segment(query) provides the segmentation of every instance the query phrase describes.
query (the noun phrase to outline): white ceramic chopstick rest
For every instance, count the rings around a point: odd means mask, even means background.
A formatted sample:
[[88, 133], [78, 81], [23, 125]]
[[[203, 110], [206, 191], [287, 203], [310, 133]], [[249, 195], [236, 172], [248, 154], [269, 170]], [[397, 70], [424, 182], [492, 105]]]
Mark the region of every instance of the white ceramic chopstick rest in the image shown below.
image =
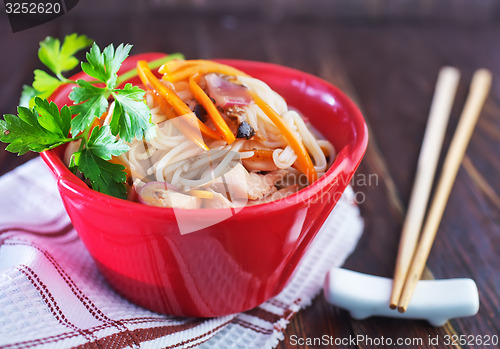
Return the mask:
[[364, 274], [339, 268], [333, 268], [328, 273], [325, 281], [324, 294], [327, 301], [336, 306], [348, 310], [354, 319], [363, 319], [374, 316], [427, 320], [432, 326], [443, 326], [450, 318], [473, 316], [479, 311], [479, 297], [477, 287], [474, 281], [466, 278], [439, 280], [422, 280], [418, 282], [410, 304], [406, 312], [402, 313], [388, 308], [392, 285], [392, 279]]

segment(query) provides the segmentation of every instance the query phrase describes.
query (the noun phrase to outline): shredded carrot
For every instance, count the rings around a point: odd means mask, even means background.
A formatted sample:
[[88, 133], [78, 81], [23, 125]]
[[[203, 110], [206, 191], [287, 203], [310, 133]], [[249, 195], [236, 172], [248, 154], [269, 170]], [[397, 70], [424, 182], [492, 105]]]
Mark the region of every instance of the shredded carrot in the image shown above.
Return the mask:
[[108, 161], [115, 164], [119, 164], [125, 166], [125, 170], [127, 174], [127, 177], [130, 177], [131, 175], [131, 170], [127, 163], [126, 162], [122, 160], [120, 156], [112, 156], [112, 158]]
[[206, 110], [210, 119], [211, 119], [219, 133], [225, 141], [229, 144], [233, 143], [235, 141], [235, 137], [227, 124], [210, 98], [205, 92], [198, 84], [200, 77], [197, 73], [196, 75], [190, 76], [189, 81], [189, 87], [195, 98]]
[[[159, 94], [156, 90], [148, 90], [152, 92], [152, 95], [155, 102], [160, 108], [167, 119], [173, 122], [175, 126], [181, 130], [185, 136], [191, 139], [196, 139], [199, 135], [198, 130], [191, 127], [185, 116], [178, 116], [173, 109]], [[199, 120], [198, 121], [199, 123], [206, 127], [211, 131], [214, 132], [217, 139], [219, 138], [219, 135], [214, 131], [210, 129]]]
[[185, 63], [188, 64], [185, 69], [181, 69], [179, 65], [174, 72], [170, 72], [165, 68], [161, 70], [165, 72], [163, 76], [163, 79], [171, 82], [175, 82], [179, 81], [184, 80], [197, 73], [201, 75], [212, 73], [220, 73], [232, 76], [248, 76], [247, 74], [237, 69], [227, 65], [215, 62], [209, 61], [200, 60], [198, 64]]
[[196, 116], [175, 92], [170, 89], [158, 80], [151, 71], [148, 66], [146, 61], [137, 61], [137, 67], [138, 75], [145, 86], [150, 86], [160, 94], [165, 99], [168, 104], [172, 106], [176, 113], [183, 116], [183, 122], [178, 123], [180, 129], [183, 134], [205, 150], [210, 150], [204, 142], [202, 136], [196, 131], [199, 130], [206, 135], [211, 134], [216, 134], [216, 139], [220, 139], [220, 136], [199, 120]]
[[177, 115], [171, 106], [162, 98], [158, 92], [158, 91], [147, 88], [148, 92], [149, 92], [153, 99], [155, 104], [159, 107], [161, 111], [167, 120], [169, 120], [175, 117], [177, 117]]
[[107, 111], [103, 113], [99, 118], [95, 118], [91, 127], [91, 129], [92, 129], [97, 126], [102, 126], [102, 125], [104, 121], [108, 115], [108, 113]]
[[[153, 99], [160, 108], [168, 120], [171, 120], [178, 117], [174, 110], [172, 106], [167, 103], [164, 98], [161, 97], [158, 91], [149, 89], [147, 90], [152, 92]], [[204, 135], [211, 138], [221, 140], [221, 136], [214, 130], [210, 128], [197, 118], [196, 121], [197, 125], [196, 129], [199, 129], [202, 133]]]
[[204, 61], [200, 60], [185, 60], [175, 59], [177, 60], [172, 60], [162, 65], [157, 71], [161, 74], [170, 74], [187, 67], [199, 64]]
[[[106, 111], [98, 118], [94, 118], [94, 119], [90, 128], [91, 131], [97, 126], [101, 127], [108, 114], [108, 112]], [[78, 134], [79, 137], [82, 133], [83, 135], [83, 131], [82, 131]]]
[[224, 71], [227, 71], [227, 75], [237, 75], [249, 76], [241, 71], [237, 69], [227, 65], [220, 63], [212, 61], [206, 60], [176, 60], [172, 60], [162, 65], [157, 71], [161, 74], [175, 74], [179, 73], [187, 68], [198, 67], [206, 67], [203, 69], [210, 69], [216, 72], [224, 73]]
[[303, 172], [307, 177], [310, 183], [312, 183], [317, 180], [318, 176], [310, 157], [304, 145], [287, 123], [282, 118], [279, 114], [275, 111], [263, 100], [254, 92], [249, 91], [255, 102], [269, 118], [278, 128], [294, 151], [297, 156], [297, 166], [301, 172]]
[[146, 61], [139, 61], [137, 65], [141, 64], [142, 67], [148, 70], [142, 70], [138, 68], [139, 76], [145, 86], [151, 85], [158, 94], [164, 98], [162, 99], [180, 115], [186, 115], [195, 128], [200, 130], [205, 136], [215, 139], [221, 139], [220, 135], [215, 131], [210, 128], [198, 119], [196, 116], [182, 100], [178, 97], [176, 93], [159, 81], [144, 63]]

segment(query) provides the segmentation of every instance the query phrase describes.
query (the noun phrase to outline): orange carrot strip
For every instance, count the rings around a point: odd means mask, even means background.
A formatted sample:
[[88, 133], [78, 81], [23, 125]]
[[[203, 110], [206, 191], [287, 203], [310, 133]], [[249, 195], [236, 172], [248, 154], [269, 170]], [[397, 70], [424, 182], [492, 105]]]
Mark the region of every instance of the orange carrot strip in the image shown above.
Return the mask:
[[168, 104], [172, 106], [179, 115], [186, 115], [193, 127], [200, 130], [205, 136], [215, 139], [221, 139], [220, 135], [215, 131], [210, 128], [198, 119], [196, 116], [175, 92], [170, 89], [160, 82], [149, 69], [149, 67], [144, 65], [143, 61], [139, 61], [137, 65], [141, 64], [142, 68], [148, 70], [141, 70], [138, 66], [138, 70], [141, 80], [145, 86], [150, 85], [165, 99]]
[[150, 92], [155, 104], [159, 106], [160, 109], [165, 116], [167, 120], [169, 120], [175, 117], [177, 117], [177, 115], [171, 106], [162, 98], [158, 92], [158, 91], [147, 88], [148, 92]]
[[[97, 126], [101, 127], [108, 114], [108, 112], [106, 111], [98, 118], [94, 118], [94, 119], [90, 128], [91, 131]], [[82, 131], [78, 134], [79, 137], [82, 133], [83, 135], [83, 131]]]
[[[160, 95], [156, 90], [148, 90], [153, 92], [152, 95], [155, 102], [160, 108], [168, 120], [172, 121], [177, 128], [187, 137], [191, 139], [196, 139], [199, 135], [198, 129], [191, 127], [186, 119], [185, 115], [181, 116], [178, 116], [173, 109]], [[216, 137], [219, 138], [219, 135], [214, 131], [210, 129], [213, 133], [214, 132]], [[206, 127], [200, 120], [197, 121]]]
[[263, 100], [256, 94], [254, 92], [250, 91], [254, 101], [278, 128], [294, 151], [297, 156], [297, 163], [300, 171], [305, 173], [310, 183], [312, 183], [317, 180], [318, 176], [310, 157], [304, 145], [287, 123], [282, 118], [279, 114], [275, 111]]
[[222, 74], [223, 70], [232, 72], [227, 75], [239, 75], [248, 76], [248, 75], [237, 69], [227, 65], [220, 63], [212, 61], [206, 60], [176, 60], [178, 59], [167, 62], [158, 69], [159, 74], [176, 74], [183, 70], [187, 68], [194, 67], [213, 67], [209, 69], [220, 69]]
[[198, 84], [200, 77], [198, 74], [189, 76], [189, 87], [195, 98], [206, 110], [210, 119], [211, 119], [219, 133], [225, 141], [229, 144], [233, 143], [235, 141], [235, 137], [227, 124], [210, 98], [205, 92]]
[[171, 104], [174, 109], [177, 113], [181, 115], [188, 114], [192, 113], [188, 106], [170, 89], [160, 82], [154, 75], [149, 68], [146, 61], [138, 61], [137, 65], [139, 76], [141, 80], [146, 87], [150, 86], [164, 97], [169, 104]]
[[191, 66], [189, 66], [184, 69], [172, 73], [168, 73], [163, 76], [163, 79], [172, 82], [177, 82], [189, 78], [189, 76], [193, 75], [197, 73], [201, 75], [212, 73], [220, 73], [232, 76], [248, 76], [247, 74], [237, 69], [227, 65], [209, 61], [203, 61], [202, 63]]
[[187, 67], [195, 65], [200, 64], [201, 60], [183, 60], [175, 59], [177, 60], [172, 60], [162, 65], [157, 71], [161, 74], [169, 74], [174, 73], [174, 72]]
[[[161, 97], [157, 90], [149, 90], [153, 92], [152, 96], [156, 104], [158, 104], [160, 108], [169, 120], [178, 117], [178, 116], [173, 109], [173, 107], [166, 102], [164, 98]], [[216, 131], [210, 128], [197, 118], [196, 119], [197, 124], [196, 129], [201, 130], [202, 134], [208, 137], [219, 140], [221, 137]]]
[[125, 170], [127, 174], [127, 177], [130, 177], [131, 175], [131, 170], [129, 166], [118, 156], [112, 156], [112, 158], [108, 161], [115, 164], [119, 164], [125, 166]]
[[[185, 120], [185, 116], [178, 116], [173, 109], [159, 94], [156, 90], [148, 90], [153, 92], [152, 96], [154, 101], [160, 108], [167, 119], [172, 121], [176, 127], [180, 129], [186, 137], [192, 139], [200, 136], [199, 135], [198, 130], [190, 126], [188, 121]], [[217, 138], [220, 136], [216, 133]], [[198, 120], [200, 124], [202, 122]]]
[[204, 142], [201, 134], [196, 134], [191, 128], [185, 126], [190, 126], [193, 128], [197, 127], [196, 117], [189, 108], [175, 93], [160, 82], [150, 70], [146, 61], [137, 61], [137, 67], [138, 75], [145, 86], [150, 86], [166, 99], [166, 100], [174, 109], [179, 115], [186, 115], [185, 122], [178, 122], [176, 125], [182, 133], [200, 147], [208, 151], [208, 147]]
[[[201, 135], [193, 133], [185, 127], [180, 125], [185, 125], [189, 126], [195, 130], [199, 129], [199, 120], [189, 108], [174, 92], [159, 81], [154, 75], [149, 68], [146, 61], [137, 61], [137, 67], [138, 75], [145, 86], [150, 86], [154, 89], [173, 107], [177, 114], [185, 116], [184, 119], [185, 123], [179, 123], [181, 132], [195, 143], [204, 149], [209, 150], [206, 144], [205, 144]], [[208, 130], [209, 128], [202, 123]]]

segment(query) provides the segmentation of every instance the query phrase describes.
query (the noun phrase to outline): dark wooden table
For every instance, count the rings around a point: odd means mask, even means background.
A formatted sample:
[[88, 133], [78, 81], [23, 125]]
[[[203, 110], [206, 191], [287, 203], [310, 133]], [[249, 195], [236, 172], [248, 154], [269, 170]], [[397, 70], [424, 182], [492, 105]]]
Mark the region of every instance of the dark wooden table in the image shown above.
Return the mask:
[[[237, 14], [210, 12], [173, 11], [172, 6], [160, 7], [137, 2], [115, 12], [121, 1], [100, 2], [89, 0], [81, 3], [67, 15], [38, 27], [14, 34], [10, 30], [6, 16], [0, 14], [0, 82], [0, 109], [2, 113], [14, 113], [23, 83], [31, 83], [33, 68], [40, 67], [36, 55], [38, 42], [48, 35], [60, 37], [71, 32], [85, 33], [101, 44], [128, 42], [134, 44], [134, 53], [150, 51], [182, 52], [189, 58], [237, 58], [272, 62], [296, 68], [319, 76], [335, 84], [352, 96], [363, 111], [370, 128], [370, 140], [367, 152], [353, 184], [364, 197], [361, 207], [366, 226], [363, 237], [344, 267], [354, 270], [389, 277], [393, 271], [400, 231], [414, 176], [420, 146], [436, 79], [440, 66], [451, 65], [458, 67], [462, 75], [445, 142], [447, 148], [465, 99], [472, 74], [479, 67], [489, 68], [494, 76], [492, 90], [473, 136], [452, 192], [428, 263], [427, 276], [437, 278], [472, 277], [478, 285], [481, 305], [478, 315], [470, 318], [452, 320], [443, 327], [435, 328], [422, 321], [405, 321], [377, 318], [360, 321], [352, 320], [347, 313], [326, 303], [322, 296], [317, 297], [311, 306], [294, 317], [285, 332], [279, 348], [316, 346], [294, 346], [290, 336], [306, 339], [326, 335], [338, 338], [361, 335], [371, 338], [422, 338], [424, 347], [447, 348], [443, 343], [445, 335], [500, 335], [500, 43], [500, 23], [490, 20], [481, 23], [431, 19], [405, 21], [396, 19], [371, 21], [300, 17], [286, 18], [261, 16], [254, 12]], [[6, 173], [36, 155], [30, 154], [21, 157], [5, 152], [0, 145], [0, 174]], [[428, 336], [441, 339], [438, 346], [428, 345]], [[357, 346], [367, 348], [376, 347], [366, 342], [359, 342]], [[371, 178], [371, 182], [365, 183], [362, 178]]]

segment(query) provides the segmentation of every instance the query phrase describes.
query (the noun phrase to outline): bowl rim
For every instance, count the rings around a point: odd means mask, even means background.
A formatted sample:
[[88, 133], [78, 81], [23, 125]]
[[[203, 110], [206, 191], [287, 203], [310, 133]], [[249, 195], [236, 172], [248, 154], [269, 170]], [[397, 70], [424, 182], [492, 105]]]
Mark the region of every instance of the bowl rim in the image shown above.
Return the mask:
[[[284, 198], [260, 204], [244, 207], [239, 213], [251, 211], [253, 215], [266, 213], [297, 205], [307, 204], [326, 186], [337, 178], [343, 171], [352, 176], [361, 161], [366, 150], [368, 139], [368, 132], [366, 123], [361, 112], [354, 102], [338, 88], [332, 84], [314, 75], [292, 68], [272, 63], [256, 61], [235, 59], [220, 59], [211, 59], [211, 60], [234, 66], [243, 71], [247, 68], [267, 69], [279, 74], [288, 76], [293, 75], [315, 83], [330, 91], [340, 103], [347, 110], [353, 126], [354, 133], [353, 140], [344, 146], [342, 150], [336, 154], [336, 158], [326, 173], [315, 182], [295, 193]], [[54, 150], [48, 150], [41, 153], [41, 157], [58, 180], [58, 185], [63, 187], [74, 195], [86, 201], [94, 201], [102, 205], [119, 209], [132, 210], [138, 214], [157, 215], [174, 215], [174, 210], [194, 214], [200, 217], [210, 217], [227, 209], [183, 209], [152, 206], [115, 197], [93, 190], [67, 168]], [[150, 61], [166, 55], [163, 53], [151, 52], [129, 56], [124, 63], [130, 64], [139, 60]], [[89, 77], [83, 72], [79, 72], [70, 78], [74, 80]], [[62, 92], [67, 85], [62, 85], [51, 95], [50, 100]]]

